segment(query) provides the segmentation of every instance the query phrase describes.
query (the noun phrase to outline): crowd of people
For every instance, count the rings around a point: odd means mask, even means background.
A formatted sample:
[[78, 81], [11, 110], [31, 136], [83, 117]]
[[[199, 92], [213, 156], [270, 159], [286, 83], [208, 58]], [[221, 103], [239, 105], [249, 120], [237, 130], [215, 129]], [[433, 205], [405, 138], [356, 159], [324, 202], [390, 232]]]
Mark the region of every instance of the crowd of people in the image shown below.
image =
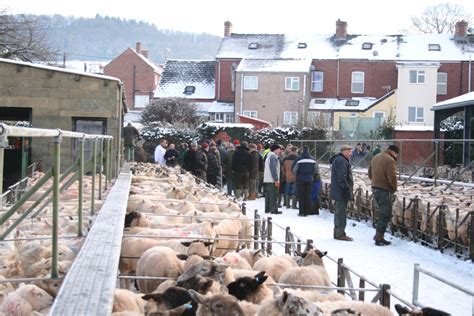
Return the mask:
[[[321, 179], [318, 164], [306, 145], [301, 148], [289, 144], [284, 147], [278, 143], [268, 146], [236, 140], [227, 143], [220, 140], [212, 140], [199, 144], [195, 141], [181, 144], [179, 149], [172, 143], [168, 144], [167, 139], [161, 139], [154, 152], [154, 163], [171, 167], [180, 166], [201, 180], [219, 188], [226, 186], [227, 194], [242, 200], [254, 200], [258, 197], [265, 196], [265, 213], [280, 214], [279, 207], [298, 209], [298, 216], [319, 215], [319, 191], [321, 187]], [[374, 240], [377, 247], [391, 244], [383, 238], [392, 214], [393, 193], [397, 190], [397, 165], [396, 161], [399, 150], [397, 146], [391, 144], [384, 152], [378, 144], [372, 152], [369, 145], [359, 143], [355, 148], [347, 145], [340, 146], [340, 151], [329, 160], [331, 167], [331, 179], [329, 197], [335, 201], [333, 238], [342, 241], [353, 241], [346, 233], [347, 208], [349, 201], [353, 200], [353, 186], [352, 165], [368, 165], [368, 176], [371, 180], [374, 197], [379, 213]], [[133, 129], [127, 126], [125, 145], [125, 154], [127, 161], [133, 156], [133, 142], [140, 137]]]

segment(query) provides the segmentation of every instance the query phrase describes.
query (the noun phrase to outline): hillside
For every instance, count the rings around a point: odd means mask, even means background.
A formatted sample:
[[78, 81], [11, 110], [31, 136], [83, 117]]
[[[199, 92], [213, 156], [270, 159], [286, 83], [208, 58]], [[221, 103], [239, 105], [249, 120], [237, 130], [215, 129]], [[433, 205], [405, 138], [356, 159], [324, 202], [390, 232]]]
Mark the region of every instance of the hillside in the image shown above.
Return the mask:
[[62, 59], [62, 53], [66, 52], [67, 60], [109, 60], [116, 57], [129, 47], [134, 48], [137, 41], [141, 42], [144, 48], [148, 48], [150, 58], [156, 63], [164, 63], [166, 53], [167, 58], [178, 59], [213, 59], [218, 48], [221, 38], [210, 34], [198, 34], [156, 29], [156, 25], [145, 22], [97, 15], [95, 18], [87, 18], [65, 17], [60, 15], [48, 16], [36, 16], [41, 23], [51, 43], [51, 47], [59, 52], [58, 60]]

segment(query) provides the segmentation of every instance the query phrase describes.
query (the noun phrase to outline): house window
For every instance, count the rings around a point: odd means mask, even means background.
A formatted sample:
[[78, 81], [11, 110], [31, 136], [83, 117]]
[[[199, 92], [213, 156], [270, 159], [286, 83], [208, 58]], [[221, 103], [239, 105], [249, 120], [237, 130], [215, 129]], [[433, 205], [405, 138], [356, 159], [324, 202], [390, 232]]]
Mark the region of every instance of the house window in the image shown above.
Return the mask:
[[295, 91], [299, 91], [299, 77], [286, 77], [285, 80], [285, 90]]
[[190, 95], [194, 93], [195, 91], [195, 86], [186, 86], [183, 93], [186, 95]]
[[254, 50], [258, 48], [258, 43], [254, 42], [253, 42], [248, 45], [248, 49], [252, 49]]
[[257, 118], [257, 111], [245, 110], [243, 111], [243, 115], [249, 117], [253, 118]]
[[425, 71], [417, 70], [410, 70], [409, 73], [409, 83], [414, 84], [420, 84], [425, 83]]
[[149, 104], [150, 100], [150, 99], [149, 95], [135, 95], [135, 99], [134, 106], [136, 108], [144, 108]]
[[234, 118], [233, 114], [226, 114], [225, 117], [225, 123], [234, 123]]
[[284, 120], [283, 124], [286, 125], [296, 125], [298, 120], [298, 112], [292, 111], [285, 111], [284, 114]]
[[437, 74], [437, 94], [440, 95], [446, 95], [447, 93], [447, 73], [441, 73], [441, 72]]
[[351, 92], [354, 93], [364, 93], [364, 76], [365, 76], [364, 72], [360, 72], [356, 71], [358, 72], [352, 72], [352, 77]]
[[441, 51], [441, 49], [440, 44], [428, 44], [428, 50], [431, 51]]
[[379, 121], [380, 123], [384, 121], [385, 113], [386, 112], [378, 111], [374, 111], [373, 113], [373, 117], [375, 118], [379, 118]]
[[258, 77], [256, 76], [244, 76], [244, 90], [257, 90], [258, 88]]
[[358, 106], [360, 101], [358, 100], [348, 99], [350, 100], [346, 100], [345, 106]]
[[357, 113], [353, 112], [351, 112], [350, 115], [350, 117], [357, 117]]
[[302, 49], [307, 48], [307, 43], [303, 42], [299, 42], [297, 47], [299, 48], [297, 49]]
[[236, 74], [237, 64], [235, 63], [233, 63], [231, 69], [231, 91], [234, 92], [235, 92], [236, 80]]
[[364, 42], [362, 45], [362, 49], [365, 50], [371, 50], [373, 46], [373, 43], [368, 42]]
[[313, 71], [311, 75], [311, 91], [314, 92], [322, 92], [324, 87], [323, 80], [324, 82], [324, 73], [321, 71]]
[[408, 110], [408, 121], [412, 123], [420, 123], [424, 122], [424, 108], [422, 107], [409, 107]]
[[219, 122], [224, 122], [224, 113], [214, 113], [214, 121]]

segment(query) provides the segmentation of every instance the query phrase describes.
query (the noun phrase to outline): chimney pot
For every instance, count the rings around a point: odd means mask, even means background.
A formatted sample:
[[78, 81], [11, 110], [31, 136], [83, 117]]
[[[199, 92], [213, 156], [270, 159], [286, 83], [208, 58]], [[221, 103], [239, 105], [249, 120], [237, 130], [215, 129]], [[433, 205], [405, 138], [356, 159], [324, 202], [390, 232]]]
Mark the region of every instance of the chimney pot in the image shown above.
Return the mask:
[[232, 32], [232, 23], [230, 21], [226, 21], [224, 24], [224, 37], [229, 37]]
[[141, 49], [141, 53], [144, 57], [148, 59], [149, 51], [148, 49]]
[[467, 33], [468, 22], [467, 22], [463, 20], [461, 21], [456, 22], [455, 27], [455, 34], [456, 36], [465, 37]]
[[347, 37], [347, 22], [343, 21], [342, 22], [339, 18], [336, 22], [336, 38], [339, 39], [346, 39]]
[[141, 54], [141, 42], [136, 42], [136, 49], [135, 49], [138, 54]]

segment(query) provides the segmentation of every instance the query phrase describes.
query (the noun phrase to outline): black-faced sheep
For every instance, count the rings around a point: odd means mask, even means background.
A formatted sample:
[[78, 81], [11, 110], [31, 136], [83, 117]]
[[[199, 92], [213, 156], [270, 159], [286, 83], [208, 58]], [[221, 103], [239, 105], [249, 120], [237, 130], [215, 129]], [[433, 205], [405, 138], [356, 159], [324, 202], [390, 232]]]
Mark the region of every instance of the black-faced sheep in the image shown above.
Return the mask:
[[263, 283], [267, 280], [268, 276], [265, 275], [265, 271], [257, 273], [254, 277], [243, 277], [239, 278], [235, 281], [228, 284], [227, 286], [229, 294], [234, 296], [240, 300], [245, 300], [251, 302], [255, 304], [259, 304], [266, 299], [271, 299], [273, 296], [273, 291], [265, 285]]
[[425, 307], [420, 309], [416, 308], [412, 310], [399, 304], [395, 304], [395, 309], [399, 315], [408, 315], [429, 316], [448, 316], [452, 315], [448, 313], [441, 310], [436, 309], [429, 307]]
[[197, 308], [197, 303], [193, 301], [191, 296], [186, 289], [179, 287], [171, 287], [160, 293], [155, 293], [147, 294], [142, 297], [144, 300], [148, 301], [145, 307], [145, 312], [147, 315], [152, 312], [158, 312], [170, 310], [178, 307], [184, 304], [189, 304], [188, 308], [181, 315], [195, 315]]

